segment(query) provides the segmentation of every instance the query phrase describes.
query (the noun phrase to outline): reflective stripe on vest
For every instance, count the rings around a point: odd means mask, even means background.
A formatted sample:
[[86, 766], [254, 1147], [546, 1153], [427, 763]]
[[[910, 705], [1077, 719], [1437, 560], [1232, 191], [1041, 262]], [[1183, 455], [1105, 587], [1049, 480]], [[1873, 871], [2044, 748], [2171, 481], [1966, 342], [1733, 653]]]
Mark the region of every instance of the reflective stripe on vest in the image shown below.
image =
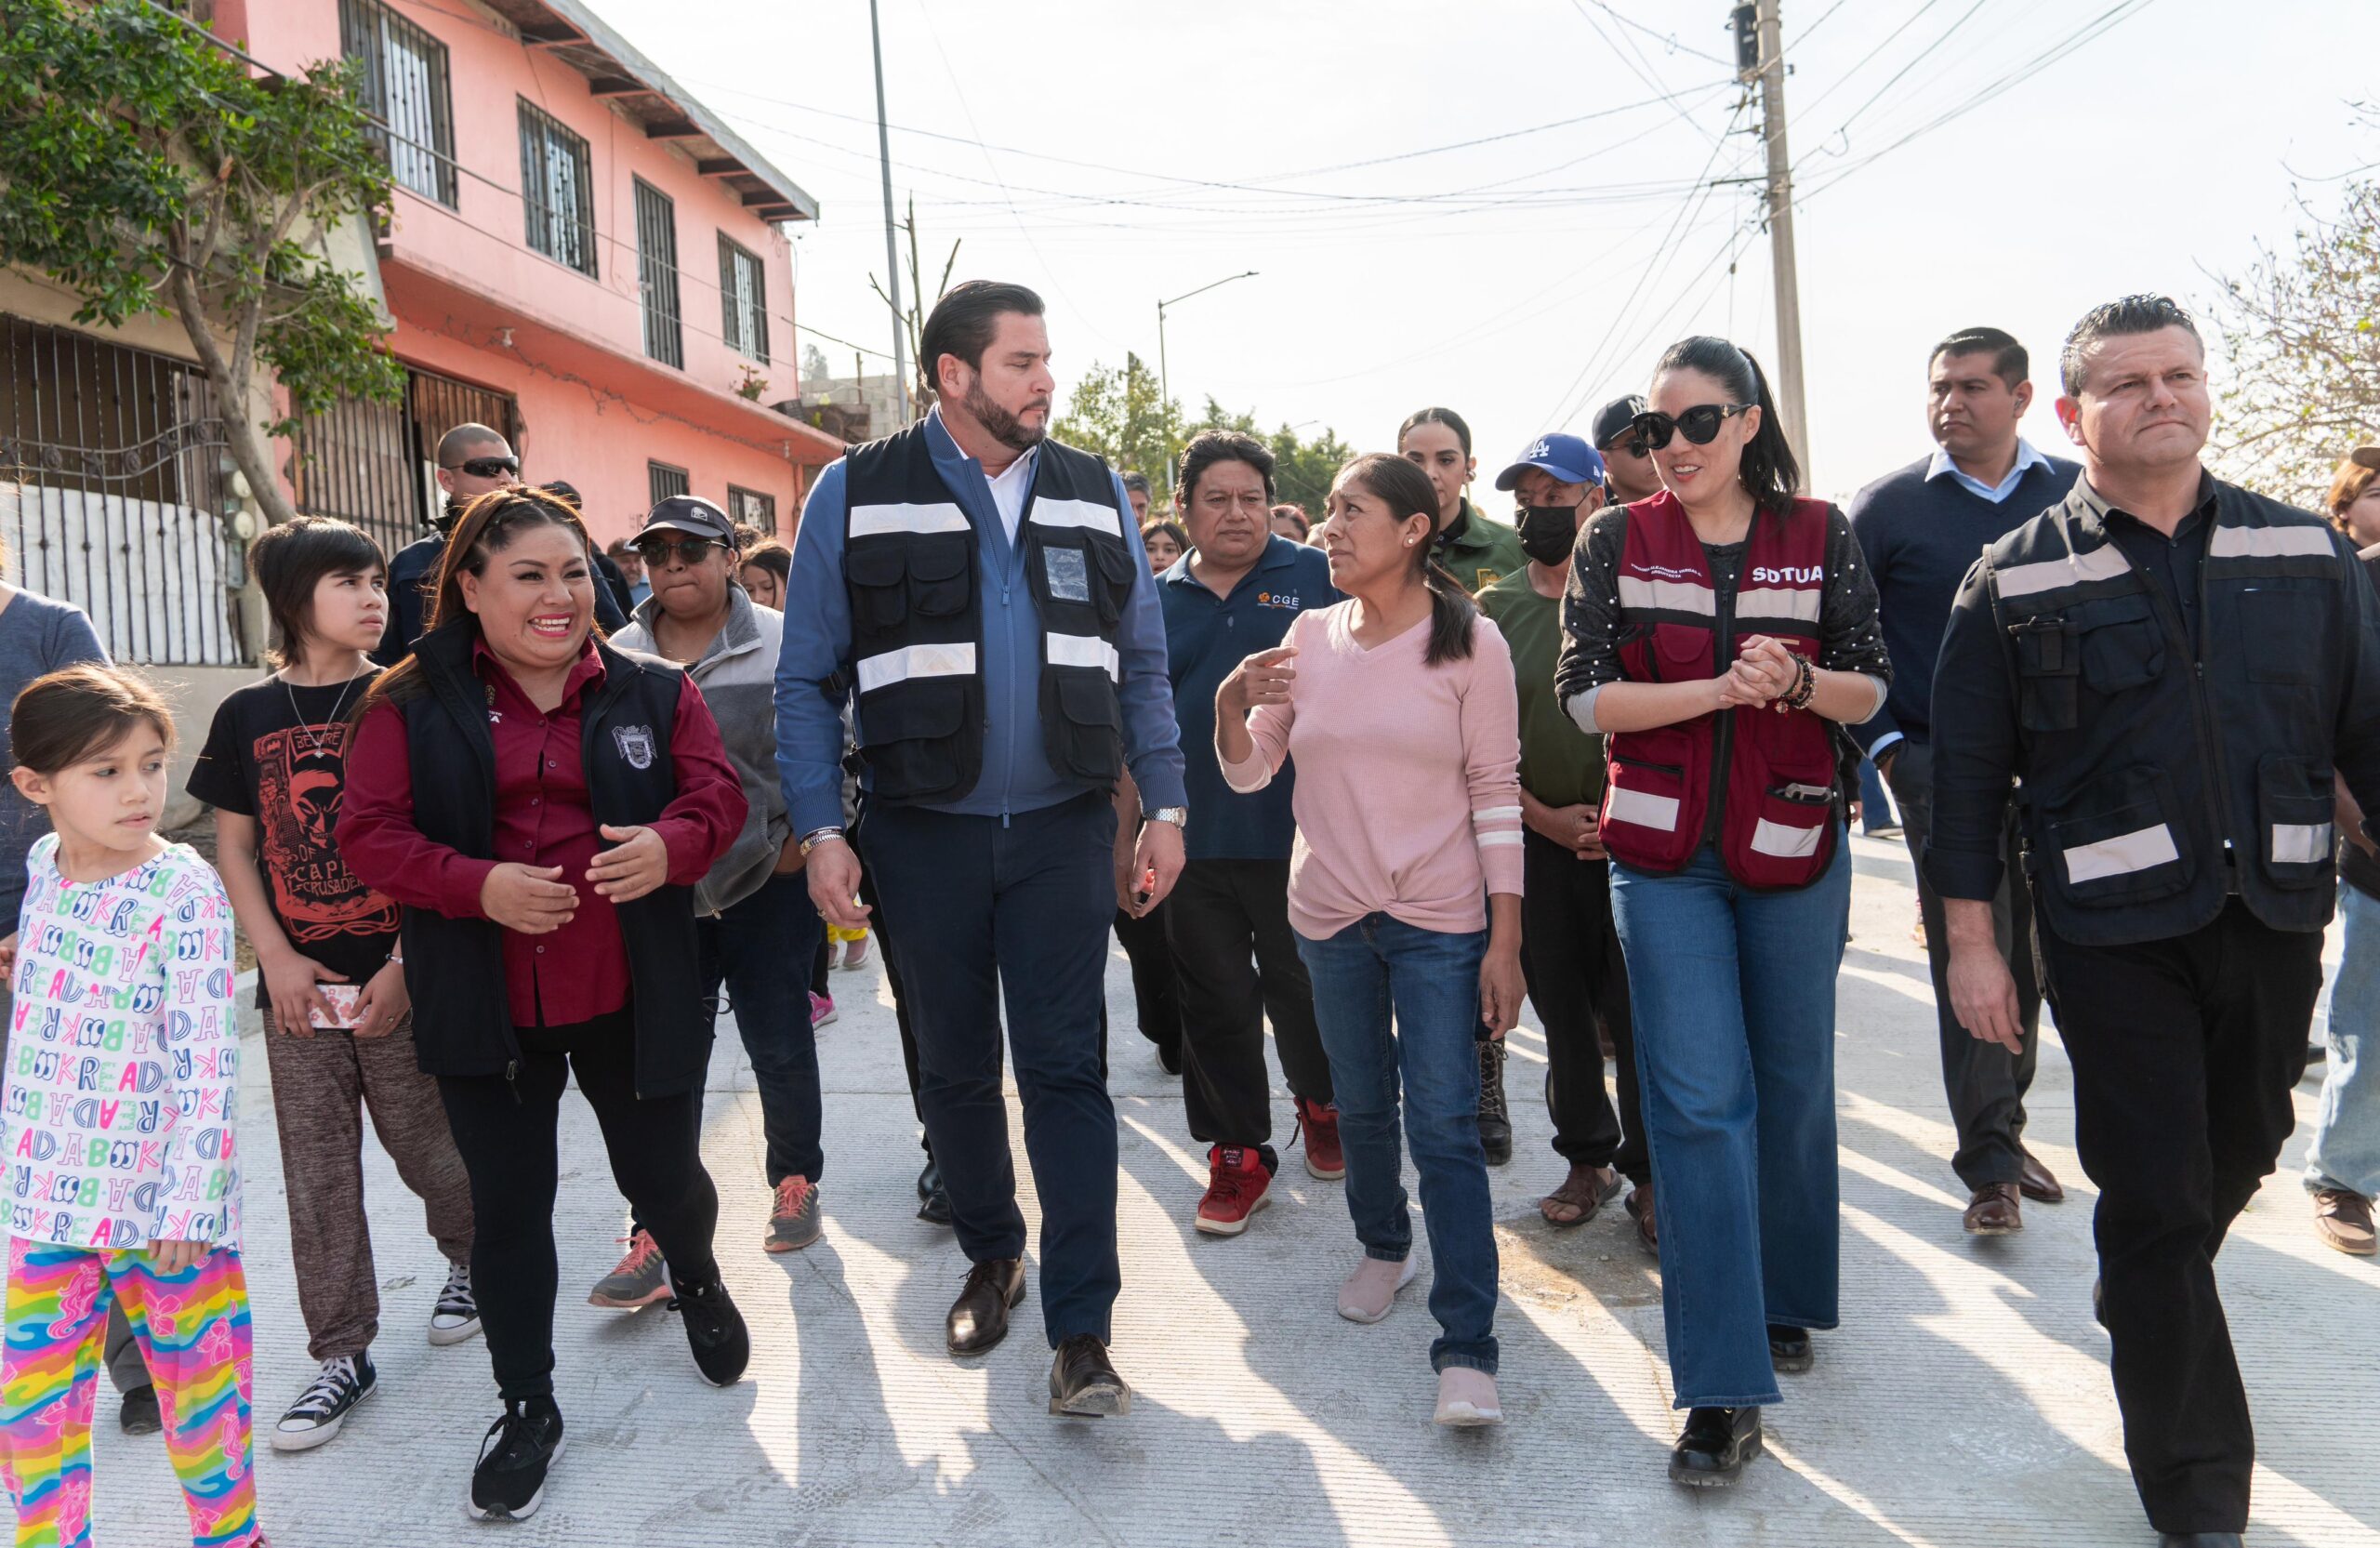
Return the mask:
[[1112, 680], [1120, 681], [1120, 656], [1114, 646], [1097, 637], [1045, 632], [1045, 658], [1050, 665], [1104, 669]]
[[906, 534], [964, 533], [969, 530], [969, 521], [959, 506], [947, 502], [928, 504], [881, 504], [854, 506], [850, 509], [847, 531], [850, 537]]
[[1676, 828], [1680, 806], [1679, 799], [1624, 787], [1615, 784], [1610, 788], [1606, 813], [1610, 821], [1669, 831]]
[[2063, 849], [2069, 884], [2075, 884], [2138, 872], [2178, 861], [2180, 856], [2170, 828], [2162, 824], [2110, 838]]
[[1806, 827], [1783, 825], [1763, 818], [1757, 822], [1749, 845], [1753, 851], [1778, 858], [1792, 859], [1805, 858], [1816, 853], [1824, 832], [1824, 822], [1831, 822], [1831, 808], [1822, 808], [1819, 813], [1823, 822]]
[[1819, 589], [1771, 588], [1764, 587], [1740, 590], [1737, 595], [1736, 615], [1739, 618], [1792, 619], [1811, 625], [1813, 634], [1821, 617], [1822, 593]]
[[2256, 527], [2233, 525], [2217, 527], [2210, 536], [2207, 556], [2213, 559], [2304, 557], [2330, 557], [2335, 552], [2330, 529], [2309, 525]]
[[1649, 578], [1624, 574], [1618, 577], [1619, 599], [1622, 608], [1692, 613], [1715, 617], [1715, 595], [1709, 586], [1693, 581]]
[[1123, 531], [1118, 512], [1109, 506], [1088, 501], [1042, 497], [1034, 499], [1029, 519], [1036, 523], [1054, 527], [1080, 527], [1104, 532], [1121, 540]]
[[1996, 570], [2000, 596], [2003, 601], [2075, 586], [2116, 580], [2128, 575], [2131, 567], [2121, 549], [2110, 540], [2095, 549], [2063, 558], [2022, 564]]
[[2274, 824], [2271, 829], [2271, 856], [2275, 864], [2313, 864], [2330, 859], [2334, 844], [2334, 827], [2330, 823], [2309, 825]]
[[916, 644], [859, 660], [855, 668], [858, 690], [864, 694], [916, 678], [973, 675], [976, 669], [976, 646], [971, 642]]

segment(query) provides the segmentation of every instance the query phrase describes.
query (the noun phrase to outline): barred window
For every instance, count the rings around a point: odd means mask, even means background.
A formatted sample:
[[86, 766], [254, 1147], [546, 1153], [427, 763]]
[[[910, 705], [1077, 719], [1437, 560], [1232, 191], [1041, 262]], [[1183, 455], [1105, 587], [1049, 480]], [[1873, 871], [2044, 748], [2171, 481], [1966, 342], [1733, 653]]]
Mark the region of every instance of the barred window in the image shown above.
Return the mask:
[[343, 53], [361, 63], [362, 105], [386, 126], [374, 133], [396, 184], [451, 208], [457, 206], [456, 174], [453, 152], [452, 96], [447, 47], [433, 35], [377, 0], [340, 0], [339, 10]]
[[722, 304], [722, 337], [730, 348], [751, 359], [764, 363], [770, 359], [767, 330], [765, 270], [760, 258], [721, 233], [720, 237], [720, 281]]
[[774, 536], [777, 532], [774, 496], [730, 484], [728, 491], [728, 513], [732, 522], [755, 528], [766, 535]]
[[683, 353], [673, 201], [639, 178], [634, 182], [644, 349], [649, 357], [682, 369]]
[[655, 461], [648, 461], [648, 474], [650, 503], [656, 506], [666, 498], [690, 494], [690, 476], [687, 470]]
[[518, 103], [522, 167], [522, 184], [527, 241], [532, 249], [592, 278], [598, 274], [590, 155], [588, 141], [523, 99]]

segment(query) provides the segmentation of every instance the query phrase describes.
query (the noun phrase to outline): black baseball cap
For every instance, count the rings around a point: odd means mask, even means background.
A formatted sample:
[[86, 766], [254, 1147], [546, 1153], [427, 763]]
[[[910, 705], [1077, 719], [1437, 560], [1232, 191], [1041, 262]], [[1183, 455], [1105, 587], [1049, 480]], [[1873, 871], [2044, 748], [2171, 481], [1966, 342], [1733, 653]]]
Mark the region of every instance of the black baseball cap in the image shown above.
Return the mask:
[[1641, 395], [1631, 395], [1608, 402], [1597, 413], [1593, 422], [1591, 441], [1598, 450], [1606, 448], [1630, 431], [1634, 418], [1647, 409], [1646, 400]]
[[719, 542], [732, 549], [736, 545], [734, 524], [723, 510], [710, 501], [698, 496], [682, 495], [667, 497], [653, 507], [639, 532], [639, 537], [657, 530], [672, 530]]

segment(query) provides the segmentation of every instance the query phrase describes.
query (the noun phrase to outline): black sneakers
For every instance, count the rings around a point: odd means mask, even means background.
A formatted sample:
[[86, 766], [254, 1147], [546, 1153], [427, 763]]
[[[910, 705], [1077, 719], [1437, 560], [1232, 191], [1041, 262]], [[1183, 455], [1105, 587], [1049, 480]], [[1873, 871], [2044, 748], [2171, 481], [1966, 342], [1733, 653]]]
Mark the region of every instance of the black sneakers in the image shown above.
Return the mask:
[[318, 1375], [283, 1416], [269, 1437], [271, 1449], [283, 1452], [303, 1451], [324, 1444], [337, 1434], [350, 1411], [377, 1390], [377, 1373], [366, 1354], [322, 1360]]
[[692, 1354], [705, 1379], [716, 1386], [727, 1386], [740, 1378], [748, 1364], [750, 1346], [747, 1324], [729, 1296], [723, 1281], [715, 1277], [704, 1283], [680, 1283], [668, 1305], [681, 1313]]
[[504, 1414], [488, 1431], [476, 1463], [467, 1504], [468, 1513], [476, 1520], [522, 1520], [533, 1515], [541, 1504], [548, 1474], [563, 1451], [563, 1422], [554, 1400], [549, 1396], [508, 1401]]

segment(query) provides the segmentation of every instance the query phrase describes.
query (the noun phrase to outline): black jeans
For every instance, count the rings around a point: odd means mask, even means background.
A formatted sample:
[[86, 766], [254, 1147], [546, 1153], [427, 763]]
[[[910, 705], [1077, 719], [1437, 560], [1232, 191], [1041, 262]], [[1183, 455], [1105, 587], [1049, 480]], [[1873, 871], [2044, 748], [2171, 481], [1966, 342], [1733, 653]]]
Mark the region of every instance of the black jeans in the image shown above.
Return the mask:
[[760, 889], [716, 916], [697, 920], [701, 969], [707, 995], [716, 1005], [722, 982], [755, 1077], [763, 1122], [766, 1175], [771, 1187], [794, 1175], [817, 1183], [823, 1174], [821, 1080], [805, 984], [815, 941], [825, 941], [825, 926], [808, 894], [805, 876], [794, 873], [773, 876]]
[[2304, 1070], [2312, 1010], [2320, 986], [2321, 933], [2274, 931], [2235, 898], [2213, 924], [2179, 937], [2124, 946], [2078, 946], [2042, 928], [2048, 992], [2073, 1073], [2079, 1157], [2101, 1193], [2095, 1220], [2114, 1379], [2135, 1483], [2153, 1527], [2168, 1533], [2243, 1531], [2248, 1520], [2254, 1442], [2250, 1415], [2212, 1264], [2229, 1225], [2271, 1171], [2295, 1120], [2293, 1092]]
[[1265, 1148], [1273, 1131], [1263, 1026], [1269, 1016], [1285, 1080], [1293, 1095], [1325, 1106], [1333, 1101], [1330, 1067], [1316, 1025], [1312, 989], [1287, 913], [1289, 861], [1212, 859], [1189, 861], [1163, 909], [1179, 987], [1184, 1099], [1189, 1132], [1199, 1143]]
[[[1626, 967], [1611, 910], [1608, 862], [1580, 860], [1573, 851], [1525, 829], [1522, 959], [1528, 996], [1543, 1025], [1548, 1055], [1547, 1100], [1554, 1127], [1553, 1148], [1573, 1166], [1612, 1166], [1640, 1186], [1652, 1178], [1643, 1129]], [[1597, 1019], [1610, 1031], [1616, 1060], [1620, 1105], [1616, 1114], [1606, 1085]]]
[[1956, 1020], [1947, 985], [1948, 936], [1943, 902], [1924, 876], [1923, 854], [1931, 825], [1932, 756], [1930, 746], [1905, 740], [1891, 756], [1886, 780], [1903, 819], [1903, 838], [1917, 869], [1917, 887], [1935, 999], [1944, 1087], [1959, 1140], [1952, 1169], [1971, 1192], [1992, 1183], [2015, 1184], [2021, 1179], [2026, 1100], [2036, 1071], [2040, 992], [2031, 898], [2024, 886], [2020, 844], [2012, 809], [2003, 840], [2006, 872], [1993, 902], [1994, 934], [2016, 980], [2023, 1037], [2019, 1053], [1970, 1035]]
[[1147, 1041], [1164, 1049], [1179, 1049], [1183, 1033], [1183, 1010], [1176, 966], [1168, 940], [1167, 916], [1171, 906], [1170, 899], [1142, 919], [1118, 910], [1112, 915], [1116, 936], [1127, 954], [1134, 990], [1139, 1029]]
[[1116, 908], [1112, 857], [1116, 815], [1107, 796], [1095, 792], [1006, 818], [883, 806], [863, 817], [862, 850], [873, 868], [890, 949], [898, 963], [919, 1052], [919, 1096], [962, 1249], [972, 1262], [1025, 1257], [1026, 1228], [1018, 1206], [1002, 1080], [1002, 1019], [1024, 1110], [1025, 1138], [1041, 1207], [1039, 1289], [1050, 1344], [1086, 1331], [1106, 1341], [1120, 1280], [1116, 1229], [1117, 1122], [1105, 1082], [1100, 1034], [1107, 932]]
[[571, 1073], [598, 1118], [615, 1184], [661, 1249], [674, 1282], [711, 1283], [719, 1277], [712, 1249], [719, 1198], [699, 1155], [703, 1091], [648, 1100], [635, 1095], [632, 1014], [627, 1010], [572, 1027], [521, 1029], [522, 1054], [514, 1080], [499, 1076], [438, 1077], [450, 1128], [469, 1174], [476, 1224], [470, 1264], [484, 1334], [500, 1395], [508, 1399], [552, 1396], [552, 1328], [558, 1275], [552, 1224], [559, 1167], [557, 1134], [560, 1102]]

